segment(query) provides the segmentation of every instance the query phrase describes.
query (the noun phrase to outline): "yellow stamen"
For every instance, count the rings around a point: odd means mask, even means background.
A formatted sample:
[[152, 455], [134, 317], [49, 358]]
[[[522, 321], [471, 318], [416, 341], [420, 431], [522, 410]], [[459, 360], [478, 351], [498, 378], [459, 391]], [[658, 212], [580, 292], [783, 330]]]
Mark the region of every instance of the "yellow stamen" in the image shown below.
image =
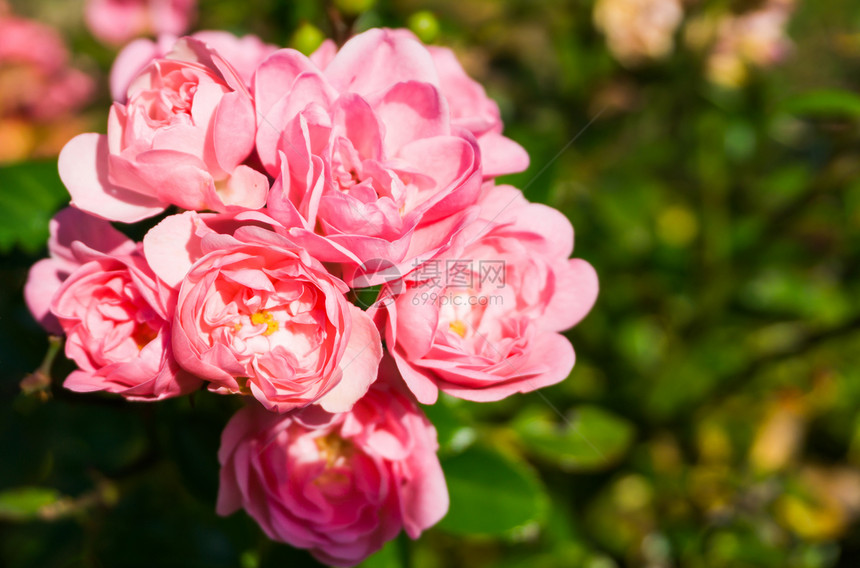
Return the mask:
[[257, 325], [261, 325], [265, 324], [267, 328], [263, 335], [265, 336], [269, 336], [278, 331], [279, 325], [270, 312], [266, 311], [260, 311], [252, 314], [251, 319], [252, 324]]
[[450, 330], [457, 334], [464, 339], [467, 332], [467, 325], [463, 321], [459, 320], [455, 320], [449, 324]]
[[352, 444], [338, 435], [337, 433], [333, 432], [325, 436], [317, 437], [315, 441], [319, 452], [326, 460], [328, 467], [332, 467], [339, 457], [348, 457], [352, 451]]

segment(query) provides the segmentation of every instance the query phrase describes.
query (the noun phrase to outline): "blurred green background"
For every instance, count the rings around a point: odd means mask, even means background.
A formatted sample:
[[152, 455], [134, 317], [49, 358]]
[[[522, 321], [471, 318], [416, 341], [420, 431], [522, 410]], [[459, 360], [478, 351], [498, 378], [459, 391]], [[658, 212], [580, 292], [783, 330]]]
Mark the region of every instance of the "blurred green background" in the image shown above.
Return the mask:
[[[514, 567], [860, 567], [860, 253], [860, 6], [852, 0], [800, 1], [791, 16], [780, 64], [740, 58], [743, 73], [714, 73], [713, 21], [762, 9], [768, 2], [686, 2], [684, 20], [668, 32], [674, 48], [634, 59], [610, 51], [588, 0], [341, 0], [341, 8], [359, 13], [355, 28], [412, 26], [424, 40], [451, 47], [502, 108], [507, 134], [531, 152], [530, 170], [505, 180], [569, 215], [577, 231], [576, 255], [595, 265], [602, 291], [592, 314], [569, 334], [579, 357], [570, 379], [555, 387], [488, 405], [446, 399], [426, 410], [438, 429], [452, 502], [449, 516], [416, 542], [398, 538], [363, 566], [378, 568]], [[306, 553], [268, 541], [244, 513], [221, 519], [214, 514], [219, 436], [237, 401], [204, 392], [156, 404], [131, 404], [109, 396], [71, 394], [54, 385], [52, 395], [22, 392], [19, 381], [39, 366], [49, 343], [20, 300], [27, 267], [44, 254], [48, 218], [68, 200], [56, 174], [55, 158], [0, 166], [0, 565], [12, 567], [106, 566], [263, 567], [317, 565]], [[322, 2], [292, 0], [201, 0], [197, 28], [259, 34], [265, 41], [309, 50], [333, 31]], [[81, 24], [81, 1], [10, 2], [15, 12], [59, 27], [72, 48], [74, 63], [98, 78], [98, 94], [83, 116], [91, 129], [103, 131], [109, 102], [106, 77], [115, 52], [96, 43]], [[61, 382], [66, 363], [60, 361], [53, 380]]]

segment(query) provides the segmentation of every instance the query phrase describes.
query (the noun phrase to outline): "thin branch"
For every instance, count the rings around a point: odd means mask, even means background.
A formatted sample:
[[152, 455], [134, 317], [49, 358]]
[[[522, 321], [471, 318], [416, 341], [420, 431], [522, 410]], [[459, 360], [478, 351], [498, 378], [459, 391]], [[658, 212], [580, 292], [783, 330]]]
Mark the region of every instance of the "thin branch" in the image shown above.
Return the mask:
[[334, 40], [336, 44], [340, 47], [352, 36], [354, 32], [355, 18], [345, 17], [339, 9], [333, 4], [331, 0], [327, 0], [325, 8], [327, 17], [331, 26]]

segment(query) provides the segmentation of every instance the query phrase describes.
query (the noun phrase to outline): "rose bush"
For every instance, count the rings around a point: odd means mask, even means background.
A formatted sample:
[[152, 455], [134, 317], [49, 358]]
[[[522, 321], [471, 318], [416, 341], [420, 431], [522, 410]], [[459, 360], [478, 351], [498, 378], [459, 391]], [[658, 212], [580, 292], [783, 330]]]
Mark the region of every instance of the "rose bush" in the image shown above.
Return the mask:
[[[550, 207], [529, 203], [518, 189], [495, 185], [497, 176], [522, 171], [529, 163], [524, 149], [503, 135], [499, 108], [466, 73], [449, 49], [424, 47], [409, 31], [373, 29], [353, 37], [340, 48], [328, 41], [310, 56], [221, 32], [203, 32], [177, 40], [169, 34], [131, 44], [118, 57], [110, 78], [114, 96], [106, 135], [83, 134], [68, 143], [59, 157], [59, 172], [75, 206], [59, 215], [51, 229], [50, 258], [34, 265], [26, 291], [33, 314], [46, 328], [65, 336], [67, 354], [78, 366], [64, 384], [75, 391], [109, 391], [133, 400], [156, 400], [206, 387], [219, 394], [244, 396], [245, 407], [226, 425], [219, 457], [222, 466], [218, 510], [223, 515], [243, 507], [270, 538], [310, 550], [319, 560], [342, 567], [359, 563], [403, 530], [413, 539], [444, 516], [449, 502], [434, 428], [416, 405], [436, 403], [439, 391], [472, 401], [493, 401], [562, 381], [574, 365], [574, 350], [562, 332], [583, 318], [595, 301], [598, 280], [588, 262], [571, 258], [574, 231], [565, 216]], [[109, 223], [136, 223], [129, 234], [144, 234], [140, 243], [127, 238]], [[377, 284], [378, 299], [366, 312], [358, 306]]]

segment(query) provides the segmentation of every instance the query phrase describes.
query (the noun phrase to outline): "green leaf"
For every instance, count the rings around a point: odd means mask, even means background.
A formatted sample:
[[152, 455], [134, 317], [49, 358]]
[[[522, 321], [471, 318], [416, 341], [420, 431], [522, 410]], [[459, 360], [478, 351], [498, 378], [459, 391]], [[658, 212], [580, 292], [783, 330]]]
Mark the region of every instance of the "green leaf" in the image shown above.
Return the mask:
[[846, 320], [852, 312], [851, 298], [846, 295], [839, 281], [826, 275], [806, 274], [798, 271], [773, 269], [764, 270], [746, 285], [739, 289], [740, 301], [751, 308], [760, 311], [779, 314], [789, 314], [798, 316], [810, 321], [819, 321], [831, 325]]
[[523, 411], [515, 420], [512, 426], [530, 453], [555, 464], [567, 471], [598, 470], [607, 467], [618, 460], [627, 450], [633, 440], [634, 429], [628, 422], [607, 411], [595, 406], [580, 406], [571, 413], [569, 419], [562, 421], [548, 408], [541, 406], [532, 406]]
[[361, 563], [358, 568], [402, 568], [404, 565], [402, 561], [401, 539], [395, 539], [386, 543], [384, 547]]
[[351, 292], [353, 297], [352, 299], [352, 303], [363, 310], [366, 310], [379, 300], [379, 294], [381, 287], [381, 285], [370, 287], [353, 289]]
[[545, 512], [548, 500], [540, 480], [526, 463], [512, 460], [494, 451], [478, 446], [474, 446], [461, 453], [442, 460], [450, 497], [450, 507], [447, 515], [438, 526], [442, 529], [453, 533], [464, 534], [502, 535], [516, 528], [540, 520]]
[[0, 167], [0, 253], [6, 253], [16, 246], [30, 253], [36, 253], [44, 247], [48, 237], [48, 225], [51, 218], [62, 205], [68, 202], [69, 197], [58, 175], [56, 161], [48, 162], [27, 162]]
[[443, 394], [435, 404], [422, 407], [422, 409], [437, 431], [440, 454], [457, 453], [469, 446], [477, 438], [477, 433], [470, 420], [455, 407], [448, 403], [447, 397]]
[[791, 98], [783, 103], [783, 110], [791, 114], [829, 118], [839, 118], [843, 117], [854, 118], [860, 118], [860, 96], [851, 92], [838, 90], [822, 90], [802, 94]]
[[41, 510], [46, 507], [56, 503], [60, 499], [60, 495], [55, 489], [34, 487], [22, 487], [0, 492], [0, 520], [25, 521], [39, 518]]

